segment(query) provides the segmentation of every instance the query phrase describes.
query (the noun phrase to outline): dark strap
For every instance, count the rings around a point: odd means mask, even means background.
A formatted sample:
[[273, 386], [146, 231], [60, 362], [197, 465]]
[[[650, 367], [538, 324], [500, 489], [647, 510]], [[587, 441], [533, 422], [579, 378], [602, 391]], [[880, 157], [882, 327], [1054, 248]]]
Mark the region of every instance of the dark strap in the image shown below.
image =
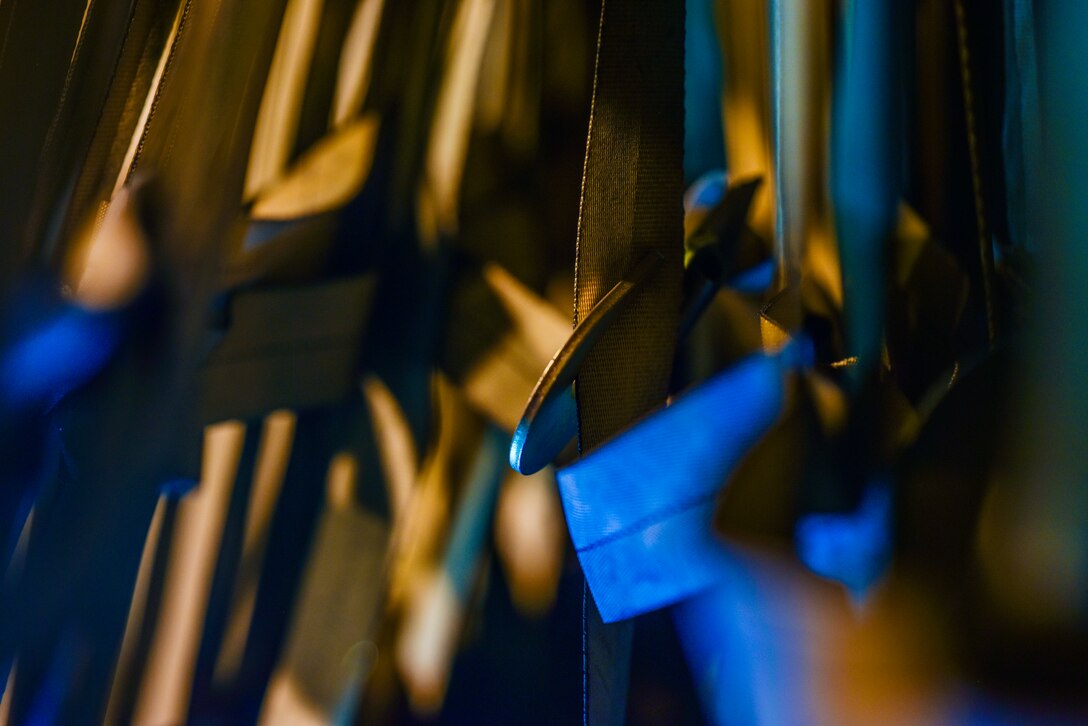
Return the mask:
[[548, 366], [549, 356], [562, 345], [569, 332], [568, 322], [555, 308], [496, 265], [489, 265], [482, 269], [472, 266], [455, 273], [448, 298], [446, 332], [438, 362], [439, 367], [462, 392], [469, 403], [491, 421], [508, 432], [514, 430], [543, 368]]
[[[33, 210], [38, 227], [27, 231], [41, 236], [40, 258], [57, 263], [78, 231], [111, 196], [136, 129], [181, 0], [112, 0], [109, 4], [93, 3], [85, 25], [86, 40], [72, 69], [72, 88], [49, 133], [54, 142], [42, 159], [43, 181], [39, 182]], [[65, 198], [56, 199], [62, 185]]]
[[[682, 195], [684, 3], [680, 0], [637, 0], [601, 4], [602, 8], [579, 222], [575, 293], [575, 323], [640, 259], [656, 251], [665, 262], [630, 307], [615, 322], [587, 358], [576, 382], [580, 450], [585, 453], [664, 401], [673, 358], [680, 303], [683, 244]], [[590, 724], [615, 724], [624, 721], [632, 629], [631, 623], [604, 624], [588, 592], [584, 593], [584, 720]]]
[[837, 82], [832, 139], [831, 190], [842, 265], [846, 344], [849, 355], [859, 357], [858, 365], [850, 369], [850, 378], [857, 383], [879, 366], [886, 306], [888, 241], [895, 227], [899, 194], [900, 140], [897, 101], [901, 62], [897, 40], [902, 34], [897, 29], [901, 8], [897, 3], [880, 1], [853, 3], [846, 18], [850, 32], [842, 52]]
[[1010, 241], [1013, 245], [1035, 251], [1038, 242], [1030, 237], [1028, 213], [1028, 190], [1039, 188], [1041, 143], [1038, 61], [1035, 0], [1004, 0], [1005, 89], [1002, 139]]
[[[299, 412], [283, 482], [268, 532], [264, 556], [260, 558], [253, 605], [239, 661], [228, 673], [216, 673], [234, 606], [238, 577], [243, 566], [245, 524], [257, 455], [257, 442], [247, 439], [246, 448], [252, 446], [252, 458], [239, 466], [203, 628], [190, 701], [189, 721], [195, 723], [257, 723], [264, 694], [288, 640], [289, 626], [301, 598], [311, 598], [313, 567], [307, 575], [307, 564], [317, 562], [318, 553], [336, 545], [327, 541], [330, 536], [359, 536], [374, 540], [376, 528], [388, 521], [388, 504], [381, 475], [371, 476], [377, 459], [372, 422], [360, 393], [339, 405]], [[326, 508], [326, 479], [332, 458], [343, 451], [357, 458], [359, 475], [349, 522], [369, 517], [371, 530], [349, 534], [330, 508]], [[324, 701], [332, 698], [326, 690], [336, 690], [340, 683], [321, 683], [314, 693], [312, 679], [305, 683], [305, 699]], [[364, 561], [354, 560], [354, 575], [365, 588], [376, 586]], [[361, 611], [348, 626], [364, 631], [369, 624]], [[357, 585], [345, 586], [337, 605], [343, 607]], [[343, 573], [346, 563], [324, 564]], [[327, 584], [328, 572], [318, 576]]]
[[[33, 185], [34, 194], [23, 239], [26, 249], [43, 249], [47, 257], [74, 232], [73, 228], [65, 229], [62, 220], [67, 219], [75, 225], [86, 224], [91, 200], [82, 196], [79, 210], [71, 208], [81, 167], [94, 155], [92, 167], [100, 165], [111, 137], [118, 132], [117, 117], [122, 110], [121, 104], [128, 95], [145, 48], [156, 25], [168, 27], [173, 15], [170, 3], [136, 3], [131, 0], [96, 0], [88, 4], [56, 111], [49, 124]], [[160, 50], [165, 38], [160, 34], [160, 40], [151, 46]]]
[[203, 417], [207, 423], [231, 418], [250, 419], [280, 408], [301, 409], [333, 404], [347, 399], [358, 386], [357, 372], [374, 279], [371, 274], [322, 283], [248, 290], [234, 294], [230, 303], [230, 327], [205, 367], [203, 379]]
[[[175, 284], [157, 286], [170, 305], [154, 299], [113, 362], [96, 380], [63, 403], [54, 414], [63, 433], [64, 467], [52, 497], [36, 509], [34, 530], [18, 589], [5, 611], [0, 637], [0, 652], [20, 654], [19, 674], [12, 686], [12, 722], [25, 722], [54, 665], [76, 662], [65, 691], [56, 697], [57, 723], [100, 723], [124, 629], [140, 559], [161, 483], [171, 477], [183, 453], [183, 438], [196, 402], [198, 347], [220, 258], [217, 247], [236, 222], [250, 132], [272, 53], [271, 29], [283, 13], [283, 0], [192, 0], [192, 32], [179, 35], [174, 61], [184, 69], [163, 92], [160, 107], [144, 135], [143, 168], [156, 171], [162, 197], [172, 202], [154, 219], [153, 248], [162, 254], [164, 272]], [[37, 662], [23, 669], [23, 655], [30, 653]], [[148, 359], [164, 363], [148, 367]]]
[[322, 15], [301, 107], [294, 149], [294, 157], [300, 156], [325, 136], [329, 129], [338, 76], [340, 56], [358, 3], [351, 0], [336, 0], [325, 3]]
[[23, 243], [36, 181], [39, 177], [39, 161], [46, 145], [52, 120], [61, 104], [69, 85], [71, 62], [78, 42], [86, 4], [85, 0], [60, 0], [54, 3], [24, 2], [5, 2], [0, 9], [0, 97], [8, 100], [19, 111], [6, 113], [0, 121], [0, 158], [4, 171], [0, 183], [0, 228], [4, 237], [0, 243], [0, 289], [11, 283], [28, 253]]

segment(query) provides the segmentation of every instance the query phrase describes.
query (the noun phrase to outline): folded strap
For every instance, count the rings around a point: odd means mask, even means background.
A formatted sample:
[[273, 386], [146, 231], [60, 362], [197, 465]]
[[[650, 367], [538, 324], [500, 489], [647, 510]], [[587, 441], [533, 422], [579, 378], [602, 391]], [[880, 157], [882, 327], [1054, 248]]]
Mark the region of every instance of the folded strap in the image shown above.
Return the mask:
[[606, 623], [628, 618], [677, 602], [714, 584], [722, 577], [724, 552], [711, 524], [717, 492], [753, 444], [768, 430], [783, 409], [786, 366], [781, 357], [753, 355], [557, 474], [571, 537], [602, 618]]

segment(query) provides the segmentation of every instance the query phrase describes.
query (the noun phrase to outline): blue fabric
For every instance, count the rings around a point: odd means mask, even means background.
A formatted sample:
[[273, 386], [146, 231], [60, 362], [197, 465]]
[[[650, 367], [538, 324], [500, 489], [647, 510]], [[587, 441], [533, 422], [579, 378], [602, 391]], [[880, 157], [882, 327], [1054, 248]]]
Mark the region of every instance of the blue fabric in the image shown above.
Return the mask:
[[707, 171], [689, 186], [685, 194], [685, 212], [689, 213], [697, 209], [708, 210], [721, 202], [725, 195], [727, 188], [726, 172], [720, 169]]
[[[704, 174], [689, 186], [684, 199], [686, 213], [696, 210], [709, 210], [722, 201], [728, 188], [727, 174], [722, 170], [713, 170]], [[745, 294], [757, 294], [765, 292], [772, 284], [775, 272], [774, 262], [771, 258], [737, 273], [725, 283], [729, 288]]]
[[160, 491], [162, 495], [170, 498], [179, 499], [187, 494], [194, 489], [199, 484], [198, 480], [190, 478], [176, 478], [168, 481], [161, 485]]
[[792, 348], [785, 355], [753, 355], [558, 473], [558, 483], [568, 526], [588, 584], [605, 623], [627, 618], [677, 602], [720, 581], [726, 555], [711, 526], [715, 495], [748, 450], [769, 429], [783, 408], [786, 371], [793, 361]]
[[34, 697], [25, 721], [28, 726], [52, 726], [60, 722], [61, 710], [71, 682], [80, 664], [77, 638], [70, 632], [66, 632], [48, 670], [46, 677]]
[[804, 670], [806, 642], [795, 625], [801, 618], [797, 609], [800, 599], [767, 563], [755, 562], [738, 551], [730, 551], [718, 585], [675, 606], [672, 611], [676, 631], [686, 657], [708, 723], [718, 726], [748, 726], [752, 724], [805, 724], [813, 721], [814, 701]]
[[740, 272], [728, 281], [728, 287], [739, 292], [749, 294], [761, 294], [770, 288], [773, 282], [775, 273], [774, 261], [769, 259], [752, 267]]
[[[814, 681], [812, 667], [834, 661], [814, 649], [845, 643], [831, 631], [818, 630], [806, 609], [806, 598], [797, 588], [802, 586], [795, 577], [778, 569], [773, 559], [759, 559], [737, 548], [730, 548], [720, 584], [673, 607], [671, 615], [708, 723], [717, 726], [749, 726], [753, 724], [805, 724], [818, 722], [819, 704], [827, 704], [826, 694]], [[1028, 704], [1010, 702], [967, 689], [943, 704], [936, 722], [959, 726], [1002, 726], [1014, 724], [1050, 724], [1057, 726], [1081, 722], [1066, 715], [1034, 709]]]
[[115, 313], [90, 312], [68, 305], [57, 314], [11, 344], [0, 356], [0, 398], [11, 407], [16, 408], [53, 401], [89, 379], [105, 365], [120, 340], [120, 316]]
[[872, 486], [867, 490], [856, 511], [844, 514], [812, 514], [802, 517], [797, 524], [795, 535], [799, 557], [811, 571], [820, 576], [843, 583], [855, 598], [861, 599], [883, 573], [891, 552], [891, 490], [884, 482]]

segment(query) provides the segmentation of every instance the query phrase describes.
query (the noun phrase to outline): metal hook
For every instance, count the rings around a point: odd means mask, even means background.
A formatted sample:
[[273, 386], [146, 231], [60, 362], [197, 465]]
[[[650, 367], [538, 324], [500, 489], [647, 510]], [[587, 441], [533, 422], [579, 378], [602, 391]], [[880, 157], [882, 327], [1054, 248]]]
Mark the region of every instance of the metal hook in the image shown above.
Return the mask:
[[[625, 309], [664, 260], [655, 252], [645, 256], [626, 277], [613, 287], [578, 325], [550, 362], [533, 391], [513, 436], [510, 454], [511, 467], [523, 474], [532, 474], [547, 466], [577, 434], [577, 412], [573, 385], [585, 357], [619, 314]], [[731, 186], [722, 200], [710, 213], [692, 237], [712, 237], [713, 241], [700, 246], [693, 256], [689, 271], [696, 278], [694, 288], [690, 290], [681, 313], [681, 337], [688, 332], [727, 276], [736, 255], [735, 242], [745, 230], [745, 223], [754, 195], [763, 179], [756, 177]]]
[[616, 284], [575, 328], [571, 335], [549, 363], [533, 391], [513, 437], [510, 453], [511, 467], [523, 474], [533, 474], [549, 464], [577, 433], [577, 417], [572, 386], [586, 356], [620, 313], [625, 310], [664, 260], [659, 253], [653, 252], [644, 257], [625, 278]]

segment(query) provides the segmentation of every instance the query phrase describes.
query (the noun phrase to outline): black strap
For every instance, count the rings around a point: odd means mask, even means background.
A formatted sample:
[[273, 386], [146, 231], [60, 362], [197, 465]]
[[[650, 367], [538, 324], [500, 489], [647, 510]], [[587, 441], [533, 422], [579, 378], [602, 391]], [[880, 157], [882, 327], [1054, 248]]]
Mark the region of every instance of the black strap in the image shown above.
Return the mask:
[[[219, 268], [218, 246], [231, 231], [239, 213], [245, 154], [274, 45], [271, 33], [283, 11], [284, 0], [192, 0], [193, 32], [181, 35], [174, 61], [185, 69], [163, 93], [163, 105], [144, 139], [143, 164], [157, 172], [161, 195], [172, 203], [154, 218], [150, 233], [155, 251], [163, 257], [162, 274], [174, 284], [156, 284], [136, 329], [101, 376], [63, 402], [54, 414], [63, 432], [64, 469], [51, 498], [39, 503], [25, 567], [12, 602], [5, 603], [0, 653], [19, 652], [20, 666], [12, 687], [12, 722], [24, 722], [55, 663], [74, 663], [67, 690], [56, 698], [57, 723], [101, 723], [146, 535], [162, 482], [170, 479], [183, 453], [183, 432], [196, 402], [198, 343], [206, 323], [206, 311]], [[25, 654], [32, 654], [37, 667], [22, 668]]]
[[0, 290], [10, 283], [27, 257], [24, 239], [36, 182], [39, 178], [39, 163], [48, 138], [51, 125], [70, 85], [71, 61], [79, 39], [86, 5], [86, 0], [58, 0], [58, 2], [6, 2], [0, 9], [0, 97], [8, 100], [18, 111], [6, 113], [0, 121], [0, 161], [4, 169], [0, 184]]
[[338, 77], [340, 55], [358, 3], [353, 0], [335, 0], [325, 4], [314, 48], [314, 55], [310, 68], [302, 102], [294, 150], [294, 157], [302, 155], [328, 133]]
[[330, 282], [254, 289], [235, 293], [230, 302], [230, 328], [215, 350], [203, 373], [203, 417], [208, 423], [233, 418], [250, 419], [280, 408], [302, 409], [339, 403], [358, 390], [358, 364], [375, 276], [363, 275]]
[[[605, 2], [602, 7], [579, 223], [575, 294], [575, 323], [640, 259], [656, 251], [665, 262], [633, 303], [608, 330], [586, 360], [576, 382], [580, 448], [583, 454], [664, 401], [673, 360], [681, 292], [683, 243], [682, 205], [684, 1], [640, 0]], [[587, 590], [584, 596], [584, 722], [591, 724], [616, 724], [624, 721], [632, 630], [631, 622], [604, 625]]]
[[[253, 607], [238, 668], [223, 678], [215, 670], [225, 641], [243, 550], [245, 526], [256, 462], [260, 424], [254, 420], [247, 429], [246, 451], [239, 466], [204, 622], [190, 701], [189, 721], [196, 723], [257, 723], [267, 686], [287, 642], [292, 617], [308, 576], [305, 569], [329, 524], [330, 513], [322, 514], [325, 498], [325, 481], [331, 459], [340, 452], [352, 453], [359, 462], [359, 472], [373, 472], [377, 458], [372, 423], [360, 392], [354, 398], [334, 406], [299, 412], [287, 467], [269, 528], [265, 553], [261, 559]], [[388, 505], [380, 476], [364, 476], [359, 481], [355, 504], [378, 522], [388, 517]], [[330, 683], [321, 685], [334, 691], [339, 684]], [[363, 613], [356, 613], [364, 626], [368, 624]], [[377, 586], [363, 574], [361, 578], [370, 586]]]
[[[110, 199], [153, 81], [156, 68], [166, 44], [181, 0], [112, 0], [107, 5], [96, 1], [88, 14], [85, 30], [86, 39], [73, 68], [71, 89], [50, 133], [54, 142], [42, 159], [43, 181], [39, 183], [33, 211], [38, 226], [27, 231], [42, 236], [40, 258], [57, 262], [80, 229], [97, 210], [98, 205]], [[68, 196], [58, 201], [57, 194], [62, 191]]]

